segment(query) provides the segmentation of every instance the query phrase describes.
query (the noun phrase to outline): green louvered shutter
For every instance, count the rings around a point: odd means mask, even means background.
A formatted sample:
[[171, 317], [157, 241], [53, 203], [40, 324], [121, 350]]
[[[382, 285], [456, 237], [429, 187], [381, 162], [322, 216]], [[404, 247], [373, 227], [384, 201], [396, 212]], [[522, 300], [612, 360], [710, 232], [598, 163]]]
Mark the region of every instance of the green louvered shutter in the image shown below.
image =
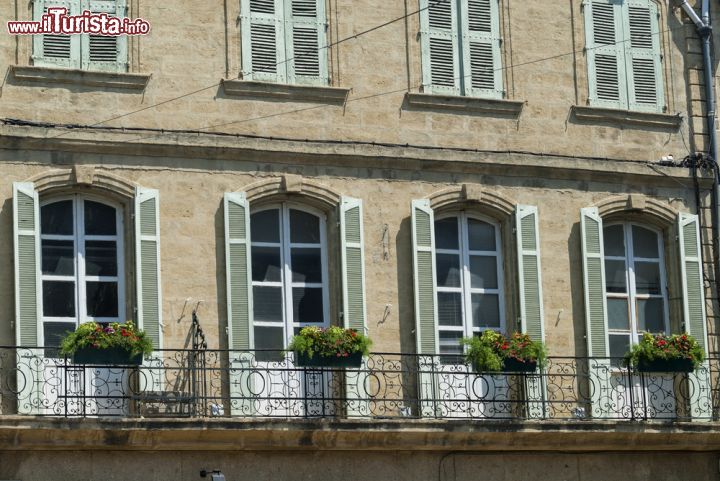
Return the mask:
[[316, 85], [328, 85], [328, 80], [326, 27], [325, 0], [288, 0], [285, 6], [285, 21], [284, 25], [287, 62], [288, 82], [293, 84]]
[[[33, 35], [33, 64], [38, 66], [72, 68], [79, 69], [81, 65], [80, 35]], [[80, 15], [80, 0], [33, 0], [33, 19], [41, 22], [41, 17], [46, 13], [48, 8], [55, 7], [65, 7], [69, 15]]]
[[40, 258], [39, 253], [39, 206], [38, 195], [32, 183], [13, 183], [13, 192], [15, 283], [16, 342], [18, 346], [33, 347], [38, 345], [40, 322], [39, 324], [38, 297], [40, 289], [38, 262]]
[[249, 243], [250, 237], [250, 222], [249, 207], [244, 193], [240, 192], [225, 193], [224, 200], [226, 272], [228, 324], [228, 339], [230, 349], [247, 350], [253, 347], [251, 277], [250, 267], [251, 265]]
[[588, 352], [589, 357], [609, 357], [607, 322], [607, 314], [605, 284], [603, 234], [602, 220], [596, 208], [582, 208], [581, 213], [582, 246], [584, 291]]
[[415, 302], [416, 333], [418, 353], [423, 354], [436, 354], [438, 345], [437, 336], [437, 314], [435, 277], [434, 242], [434, 216], [428, 200], [422, 200], [412, 201], [412, 235]]
[[459, 38], [458, 33], [457, 4], [456, 0], [447, 0], [440, 2], [433, 0], [421, 0], [420, 5], [422, 9], [420, 13], [423, 84], [424, 91], [428, 93], [454, 95], [460, 95], [461, 91], [460, 72]]
[[653, 0], [629, 0], [623, 6], [625, 27], [625, 39], [630, 41], [624, 42], [629, 104], [631, 110], [662, 112], [665, 106], [664, 98], [660, 40], [659, 17], [658, 7]]
[[135, 209], [136, 274], [138, 317], [138, 324], [146, 333], [151, 340], [155, 349], [163, 349], [162, 328], [162, 307], [160, 273], [160, 243], [159, 220], [159, 193], [156, 189], [136, 188]]
[[627, 96], [623, 47], [623, 28], [622, 15], [623, 7], [620, 2], [609, 0], [586, 0], [583, 4], [584, 12], [586, 39], [586, 57], [588, 65], [589, 96], [590, 104], [594, 106], [613, 108], [627, 108]]
[[283, 0], [241, 0], [242, 75], [243, 79], [250, 80], [278, 82], [284, 82], [288, 79], [286, 74], [284, 24], [283, 20], [284, 6]]
[[[118, 72], [126, 72], [128, 66], [127, 35], [114, 36], [92, 35], [81, 35], [81, 46], [82, 68], [86, 70]], [[94, 13], [106, 13], [110, 16], [125, 18], [127, 14], [126, 0], [82, 0], [82, 10], [88, 10]]]
[[681, 262], [684, 330], [696, 338], [701, 347], [707, 352], [707, 332], [704, 296], [704, 286], [702, 274], [702, 265], [698, 218], [697, 215], [680, 213], [678, 221], [680, 256]]
[[504, 94], [502, 79], [502, 66], [500, 46], [501, 42], [499, 20], [499, 6], [497, 0], [469, 0], [461, 2], [462, 26], [462, 83], [464, 95], [492, 98], [502, 98]]
[[538, 220], [538, 211], [536, 206], [518, 205], [516, 211], [516, 220], [519, 284], [519, 293], [522, 331], [530, 335], [533, 340], [544, 341], [544, 329], [541, 273], [540, 266], [540, 254]]

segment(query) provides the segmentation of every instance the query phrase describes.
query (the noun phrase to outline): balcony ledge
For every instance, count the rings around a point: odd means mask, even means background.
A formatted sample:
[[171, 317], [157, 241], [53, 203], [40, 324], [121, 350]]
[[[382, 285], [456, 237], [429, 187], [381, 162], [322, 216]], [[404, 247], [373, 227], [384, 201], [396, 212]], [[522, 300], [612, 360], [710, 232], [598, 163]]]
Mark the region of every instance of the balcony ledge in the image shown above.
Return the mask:
[[677, 450], [679, 446], [697, 451], [720, 451], [720, 432], [716, 422], [643, 424], [628, 422], [591, 421], [575, 422], [537, 421], [496, 421], [480, 422], [463, 419], [449, 420], [382, 420], [360, 419], [347, 420], [229, 419], [96, 419], [40, 418], [25, 416], [1, 416], [0, 421], [0, 450], [155, 450], [166, 451], [319, 450], [380, 450], [467, 451], [480, 449], [490, 451], [652, 451]]
[[344, 105], [351, 89], [325, 86], [297, 85], [281, 84], [266, 82], [249, 81], [233, 79], [223, 79], [222, 84], [225, 94], [229, 96], [253, 99], [282, 100], [293, 102], [304, 102], [337, 105]]
[[682, 124], [683, 118], [681, 114], [667, 114], [616, 109], [598, 107], [573, 105], [571, 109], [571, 112], [577, 120], [587, 123], [600, 123], [605, 122], [623, 126], [635, 126], [655, 128], [670, 130], [678, 130]]
[[408, 92], [405, 96], [407, 106], [416, 110], [435, 110], [452, 111], [458, 113], [470, 113], [493, 114], [505, 117], [514, 118], [518, 118], [522, 111], [525, 102], [512, 100], [481, 98], [461, 96], [449, 96]]
[[21, 82], [63, 84], [67, 84], [143, 91], [151, 78], [151, 74], [144, 74], [121, 72], [106, 72], [59, 68], [32, 66], [11, 65], [10, 70], [14, 79]]

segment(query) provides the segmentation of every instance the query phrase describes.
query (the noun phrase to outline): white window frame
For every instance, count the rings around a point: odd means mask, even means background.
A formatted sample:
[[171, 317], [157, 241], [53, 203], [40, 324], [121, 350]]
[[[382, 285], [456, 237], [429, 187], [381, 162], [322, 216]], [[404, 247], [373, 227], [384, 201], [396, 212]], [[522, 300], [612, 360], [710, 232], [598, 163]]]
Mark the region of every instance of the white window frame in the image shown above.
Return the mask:
[[[256, 286], [282, 287], [283, 316], [282, 323], [285, 346], [286, 348], [294, 334], [294, 329], [308, 326], [329, 327], [330, 323], [328, 270], [327, 251], [326, 217], [324, 213], [300, 204], [289, 202], [282, 202], [263, 206], [251, 210], [250, 215], [269, 210], [279, 210], [280, 234], [280, 242], [252, 242], [252, 231], [250, 235], [250, 248], [251, 260], [253, 248], [258, 247], [269, 247], [280, 248], [281, 276], [281, 281], [251, 281], [251, 290]], [[323, 308], [323, 323], [293, 322], [293, 312], [292, 291], [293, 287], [322, 288]], [[320, 248], [322, 283], [292, 282], [291, 248]], [[320, 243], [290, 243], [290, 209], [301, 211], [319, 217]], [[279, 327], [280, 322], [262, 321], [253, 320], [253, 327]]]
[[[504, 262], [503, 261], [501, 237], [501, 225], [495, 220], [479, 215], [462, 211], [455, 211], [441, 214], [435, 218], [434, 223], [449, 218], [458, 219], [459, 249], [441, 249], [436, 247], [433, 254], [434, 260], [437, 254], [459, 255], [462, 272], [460, 283], [460, 287], [448, 287], [436, 286], [436, 304], [440, 305], [438, 293], [445, 292], [461, 292], [461, 313], [463, 326], [441, 326], [439, 320], [436, 327], [438, 335], [438, 352], [440, 352], [440, 332], [462, 332], [464, 337], [471, 337], [486, 330], [492, 330], [503, 333], [506, 328], [505, 301], [505, 287], [503, 271]], [[472, 317], [472, 294], [498, 294], [500, 323], [499, 327], [474, 327]], [[496, 261], [498, 289], [471, 288], [470, 255], [494, 256]], [[485, 222], [493, 226], [495, 230], [496, 251], [478, 251], [469, 249], [468, 224], [469, 219]]]
[[[626, 299], [628, 304], [629, 330], [612, 329], [608, 324], [608, 338], [614, 334], [621, 334], [630, 337], [630, 346], [637, 345], [644, 331], [638, 331], [638, 324], [637, 301], [642, 299], [659, 298], [663, 299], [664, 323], [664, 334], [669, 333], [669, 299], [667, 289], [667, 280], [663, 244], [663, 233], [659, 229], [643, 224], [635, 222], [612, 222], [602, 227], [604, 236], [604, 229], [619, 225], [623, 227], [623, 240], [625, 244], [625, 257], [605, 255], [603, 259], [603, 270], [606, 260], [624, 261], [625, 267], [625, 280], [627, 288], [627, 294], [606, 292], [606, 298]], [[636, 262], [651, 262], [659, 264], [661, 294], [638, 294], [636, 290], [636, 281], [634, 267]], [[634, 252], [632, 229], [633, 225], [656, 234], [658, 245], [658, 258], [635, 257]]]
[[[43, 240], [73, 240], [73, 245], [75, 276], [62, 276], [43, 274], [42, 269], [42, 249], [40, 249], [40, 258], [37, 264], [37, 274], [40, 281], [40, 287], [38, 294], [39, 315], [41, 326], [38, 339], [40, 345], [45, 345], [44, 332], [44, 323], [73, 323], [77, 326], [82, 323], [91, 321], [102, 322], [125, 322], [125, 302], [124, 226], [123, 209], [119, 204], [97, 196], [82, 194], [72, 194], [44, 199], [40, 203], [40, 213], [44, 206], [62, 201], [72, 200], [74, 228], [74, 235], [54, 235], [42, 234], [42, 212], [40, 216], [40, 224], [38, 228], [41, 246]], [[44, 314], [42, 282], [47, 281], [75, 281], [75, 297], [76, 317], [46, 317]], [[118, 317], [92, 317], [87, 315], [85, 283], [89, 281], [106, 282], [118, 282]], [[117, 276], [86, 276], [85, 271], [84, 255], [86, 241], [115, 241], [117, 252]], [[84, 228], [84, 203], [87, 199], [116, 209], [116, 235], [85, 235]]]

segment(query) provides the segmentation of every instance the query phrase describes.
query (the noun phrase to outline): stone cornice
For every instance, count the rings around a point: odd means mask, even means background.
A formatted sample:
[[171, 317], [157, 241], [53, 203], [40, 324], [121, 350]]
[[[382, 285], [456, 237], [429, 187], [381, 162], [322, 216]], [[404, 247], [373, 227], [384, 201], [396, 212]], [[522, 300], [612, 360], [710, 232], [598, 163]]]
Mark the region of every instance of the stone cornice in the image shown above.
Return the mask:
[[106, 72], [59, 68], [32, 66], [11, 65], [10, 70], [15, 80], [22, 82], [27, 82], [45, 84], [71, 84], [91, 87], [112, 88], [143, 91], [151, 78], [151, 74], [142, 74], [122, 72]]

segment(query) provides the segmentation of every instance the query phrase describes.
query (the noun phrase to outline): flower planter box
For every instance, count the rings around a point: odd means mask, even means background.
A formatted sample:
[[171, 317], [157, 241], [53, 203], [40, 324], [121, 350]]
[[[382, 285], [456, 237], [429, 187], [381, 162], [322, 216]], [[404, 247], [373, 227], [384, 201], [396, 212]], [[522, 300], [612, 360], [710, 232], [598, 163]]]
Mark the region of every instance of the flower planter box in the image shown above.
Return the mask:
[[304, 353], [301, 353], [296, 351], [295, 354], [296, 365], [302, 367], [316, 367], [341, 368], [348, 367], [357, 368], [361, 366], [363, 357], [361, 352], [353, 353], [346, 357], [335, 357], [321, 356], [316, 354], [311, 358]]
[[522, 372], [524, 373], [535, 372], [537, 368], [537, 361], [529, 361], [523, 362], [518, 360], [514, 358], [508, 358], [503, 361], [503, 372]]
[[91, 348], [80, 348], [72, 355], [73, 363], [78, 364], [116, 365], [138, 365], [142, 364], [142, 354], [133, 355], [128, 351], [118, 348], [99, 349]]
[[655, 359], [651, 361], [640, 359], [639, 358], [637, 368], [639, 372], [677, 372], [688, 373], [693, 371], [693, 364], [691, 359], [682, 358], [680, 359], [670, 359], [672, 360]]

